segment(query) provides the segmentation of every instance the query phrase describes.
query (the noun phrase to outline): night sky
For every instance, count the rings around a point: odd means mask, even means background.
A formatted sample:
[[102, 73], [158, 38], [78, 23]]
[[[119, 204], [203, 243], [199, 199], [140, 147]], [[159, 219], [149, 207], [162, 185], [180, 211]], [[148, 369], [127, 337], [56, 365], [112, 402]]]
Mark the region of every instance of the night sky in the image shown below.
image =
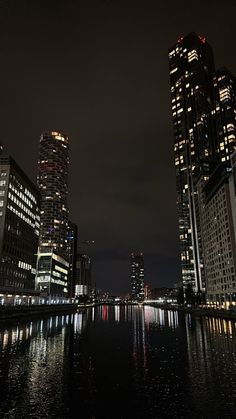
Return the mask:
[[[180, 35], [185, 35], [192, 31], [205, 36], [214, 49], [216, 67], [225, 66], [236, 75], [235, 0], [161, 1], [146, 1], [112, 0], [108, 1], [38, 0], [0, 1], [0, 74], [1, 140], [9, 152], [32, 179], [36, 179], [39, 138], [41, 132], [52, 129], [66, 133], [70, 139], [70, 219], [78, 224], [81, 243], [80, 251], [87, 252], [93, 257], [93, 278], [99, 288], [116, 293], [129, 292], [129, 255], [131, 251], [143, 251], [145, 259], [146, 281], [151, 286], [170, 286], [179, 280], [179, 250], [177, 238], [177, 221], [175, 201], [175, 177], [173, 157], [173, 142], [168, 71], [168, 50]], [[82, 242], [89, 239], [97, 241], [93, 247], [85, 246]]]

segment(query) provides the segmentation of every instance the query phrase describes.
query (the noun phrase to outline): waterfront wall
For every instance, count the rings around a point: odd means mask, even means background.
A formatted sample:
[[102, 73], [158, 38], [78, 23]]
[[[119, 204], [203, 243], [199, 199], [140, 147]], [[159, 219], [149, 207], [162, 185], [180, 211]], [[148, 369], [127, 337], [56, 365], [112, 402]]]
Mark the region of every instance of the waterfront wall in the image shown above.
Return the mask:
[[6, 306], [0, 306], [0, 320], [13, 319], [19, 319], [24, 317], [39, 316], [51, 314], [56, 314], [66, 312], [71, 312], [76, 311], [78, 305], [72, 304], [54, 304], [50, 305], [33, 305], [25, 306], [27, 305], [10, 306], [12, 305]]

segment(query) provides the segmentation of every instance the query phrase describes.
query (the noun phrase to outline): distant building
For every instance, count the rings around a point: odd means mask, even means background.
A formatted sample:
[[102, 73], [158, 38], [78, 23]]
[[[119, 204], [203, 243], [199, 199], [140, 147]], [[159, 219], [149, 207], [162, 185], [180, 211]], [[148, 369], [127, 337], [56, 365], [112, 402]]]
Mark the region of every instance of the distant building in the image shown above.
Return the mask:
[[91, 261], [88, 255], [82, 254], [78, 254], [76, 258], [75, 282], [75, 298], [81, 299], [81, 300], [89, 298], [91, 293]]
[[74, 297], [75, 295], [75, 288], [76, 266], [77, 249], [78, 243], [78, 226], [70, 221], [68, 222], [67, 237], [67, 249], [69, 261], [69, 267], [68, 288], [68, 292], [70, 297]]
[[203, 211], [202, 233], [203, 235], [206, 282], [206, 294], [207, 302], [217, 304], [223, 304], [228, 305], [236, 302], [236, 167], [234, 161], [232, 170], [226, 163], [219, 166], [209, 180], [205, 187], [205, 203]]
[[40, 141], [38, 168], [38, 184], [41, 194], [41, 217], [38, 258], [37, 267], [37, 286], [44, 298], [54, 301], [60, 301], [65, 299], [68, 295], [69, 289], [68, 290], [69, 271], [68, 242], [67, 238], [68, 234], [68, 177], [69, 155], [69, 140], [67, 136], [56, 131], [52, 131], [41, 134]]
[[176, 288], [165, 287], [161, 287], [159, 288], [154, 288], [151, 290], [151, 294], [150, 299], [158, 301], [162, 303], [176, 302], [177, 300], [177, 295], [178, 289]]
[[144, 297], [145, 299], [149, 299], [151, 296], [151, 292], [150, 288], [148, 284], [145, 284], [144, 287]]
[[132, 253], [131, 256], [131, 296], [132, 300], [141, 301], [145, 300], [144, 299], [144, 261], [143, 254], [141, 253]]
[[[11, 156], [1, 155], [0, 158], [0, 295], [0, 303], [8, 301], [16, 303], [33, 301], [36, 295], [35, 288], [36, 262], [38, 245], [40, 216], [39, 217], [40, 194], [37, 188], [13, 159]], [[12, 296], [9, 301], [7, 295]]]

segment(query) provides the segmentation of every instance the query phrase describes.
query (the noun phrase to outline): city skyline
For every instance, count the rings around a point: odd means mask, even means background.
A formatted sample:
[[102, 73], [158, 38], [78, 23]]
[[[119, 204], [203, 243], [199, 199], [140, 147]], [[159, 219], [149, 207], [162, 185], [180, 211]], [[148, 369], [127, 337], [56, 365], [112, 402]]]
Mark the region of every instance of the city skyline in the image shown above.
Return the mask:
[[[87, 40], [89, 48], [79, 44], [81, 33], [76, 36], [82, 64], [73, 58], [74, 45], [66, 52], [70, 36], [58, 38], [49, 31], [48, 7], [37, 10], [41, 18], [35, 16], [33, 8], [27, 12], [32, 19], [29, 25], [33, 35], [33, 41], [29, 41], [19, 51], [25, 59], [16, 74], [9, 72], [4, 89], [8, 89], [8, 104], [1, 102], [3, 110], [3, 141], [8, 151], [30, 177], [36, 178], [37, 145], [40, 133], [48, 128], [64, 132], [71, 138], [70, 195], [71, 220], [78, 224], [81, 240], [94, 239], [96, 244], [93, 248], [85, 249], [92, 256], [95, 281], [102, 287], [115, 292], [126, 291], [129, 284], [129, 251], [145, 251], [146, 281], [152, 286], [173, 285], [180, 277], [177, 232], [177, 217], [175, 203], [175, 182], [167, 49], [175, 42], [178, 35], [185, 35], [193, 30], [206, 37], [214, 50], [217, 68], [225, 65], [234, 75], [236, 71], [235, 59], [229, 55], [234, 45], [226, 28], [219, 39], [218, 25], [204, 22], [196, 28], [192, 22], [181, 26], [181, 20], [161, 40], [160, 55], [158, 39], [159, 30], [154, 25], [154, 19], [143, 40], [138, 25], [141, 21], [147, 30], [146, 18], [141, 16], [139, 6], [134, 12], [138, 22], [132, 21], [129, 27], [127, 18], [115, 16], [115, 6], [104, 2], [96, 6], [93, 11], [92, 22], [100, 17], [96, 34], [100, 42], [96, 44], [91, 34]], [[39, 38], [30, 25], [40, 23], [43, 18], [45, 34], [41, 33], [44, 51], [39, 49]], [[109, 17], [115, 25], [110, 39], [116, 42], [113, 48], [105, 36]], [[49, 17], [56, 27], [60, 26], [63, 10], [59, 8]], [[5, 71], [15, 59], [3, 47]], [[36, 40], [36, 49], [31, 51], [38, 65], [27, 61], [27, 52]], [[17, 21], [16, 26], [8, 38], [2, 39], [8, 47], [17, 32]], [[60, 45], [68, 59], [66, 66], [60, 54], [57, 62]], [[152, 7], [145, 9], [150, 19], [152, 9], [157, 13], [158, 8], [151, 2]], [[132, 64], [128, 57], [129, 52], [133, 53], [132, 75], [126, 64]], [[24, 110], [20, 109], [22, 90], [25, 89]], [[65, 6], [68, 13], [65, 17], [67, 30], [72, 17]], [[220, 7], [216, 4], [216, 23], [220, 16]], [[10, 116], [16, 120], [15, 128], [8, 123]], [[88, 21], [88, 11], [85, 6], [81, 11]], [[33, 158], [28, 159], [24, 152], [27, 147]], [[33, 76], [27, 80], [27, 64]], [[41, 57], [46, 57], [45, 66], [39, 64]], [[9, 82], [14, 74], [13, 88], [9, 89]], [[64, 87], [61, 82], [64, 70], [66, 77]], [[18, 130], [22, 138], [20, 148], [17, 135]], [[128, 48], [124, 49], [125, 36], [128, 40]], [[91, 57], [92, 51], [96, 45], [98, 51]], [[131, 17], [131, 9], [127, 7], [127, 16]], [[141, 51], [135, 49], [136, 38]], [[21, 9], [22, 17], [27, 22], [27, 17]], [[118, 25], [124, 21], [123, 32]], [[19, 35], [24, 39], [27, 29]], [[99, 63], [97, 73], [92, 67]], [[67, 79], [72, 70], [71, 84]], [[10, 11], [4, 10], [8, 19]], [[48, 49], [46, 45], [47, 34], [49, 41]], [[83, 25], [83, 33], [89, 34]], [[122, 35], [121, 40], [117, 40], [117, 35]], [[76, 98], [82, 91], [82, 98]], [[106, 26], [102, 31], [102, 21]], [[47, 89], [49, 93], [44, 103]], [[163, 172], [166, 176], [163, 185]], [[20, 76], [23, 84], [19, 85]]]

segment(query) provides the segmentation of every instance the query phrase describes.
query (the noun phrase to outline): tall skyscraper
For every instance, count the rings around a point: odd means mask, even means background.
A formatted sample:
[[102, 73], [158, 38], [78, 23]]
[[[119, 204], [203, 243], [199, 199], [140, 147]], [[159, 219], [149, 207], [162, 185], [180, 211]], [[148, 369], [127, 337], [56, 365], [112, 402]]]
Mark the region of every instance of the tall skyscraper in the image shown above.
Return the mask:
[[38, 186], [41, 193], [41, 217], [37, 271], [37, 285], [46, 298], [57, 300], [66, 296], [68, 292], [68, 285], [69, 265], [67, 236], [68, 234], [68, 177], [69, 153], [69, 142], [68, 137], [58, 132], [52, 131], [41, 134], [40, 140], [38, 170]]
[[171, 93], [172, 112], [174, 129], [174, 143], [177, 195], [177, 210], [178, 216], [182, 275], [183, 289], [190, 285], [196, 293], [203, 290], [205, 285], [199, 214], [199, 205], [197, 193], [197, 183], [200, 177], [204, 180], [208, 179], [214, 157], [214, 144], [211, 118], [212, 102], [212, 78], [214, 70], [214, 66], [212, 49], [204, 37], [192, 33], [187, 36], [179, 39], [175, 45], [169, 51], [169, 58]]
[[132, 253], [131, 256], [131, 294], [132, 300], [137, 301], [143, 301], [144, 299], [144, 261], [143, 254], [141, 253]]
[[9, 156], [4, 154], [0, 156], [0, 292], [2, 295], [1, 300], [17, 303], [24, 301], [29, 302], [35, 298], [35, 286], [36, 262], [39, 234], [39, 224], [40, 220], [39, 216], [40, 194], [37, 188], [13, 159]]
[[67, 258], [67, 236], [68, 216], [69, 212], [68, 205], [68, 177], [69, 155], [69, 141], [68, 137], [58, 132], [53, 132], [42, 133], [40, 140], [38, 168], [38, 173], [37, 180], [42, 199], [41, 208], [40, 243], [40, 247], [51, 248], [62, 257]]

